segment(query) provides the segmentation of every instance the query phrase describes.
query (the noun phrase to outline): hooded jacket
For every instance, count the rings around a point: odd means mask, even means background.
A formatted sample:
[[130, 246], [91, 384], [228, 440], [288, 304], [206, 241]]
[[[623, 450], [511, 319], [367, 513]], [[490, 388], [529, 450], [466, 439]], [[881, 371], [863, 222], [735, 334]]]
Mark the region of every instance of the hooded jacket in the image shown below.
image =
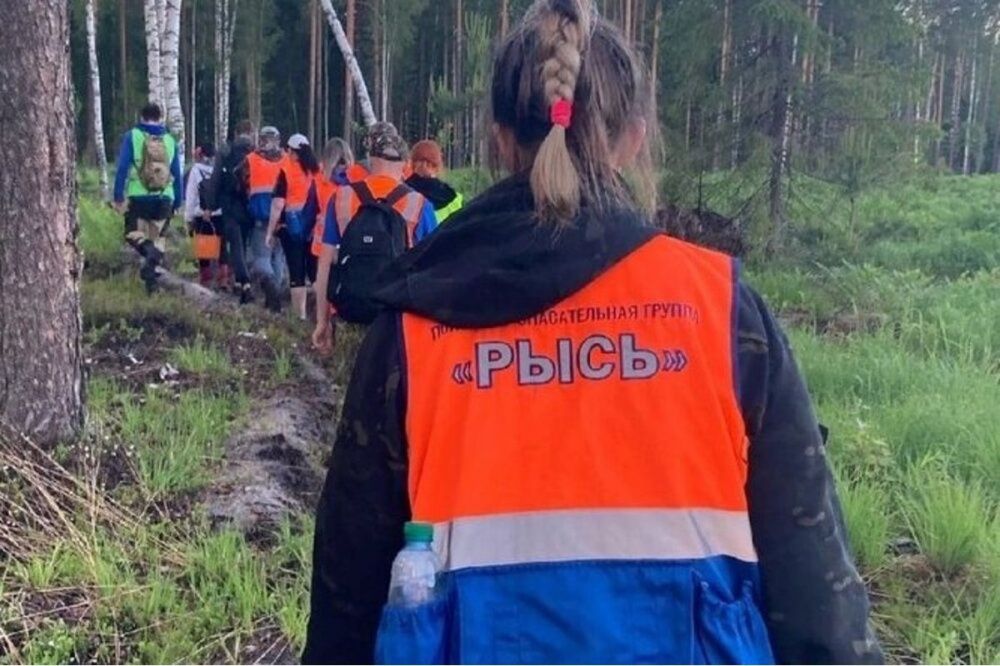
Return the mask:
[[463, 197], [445, 182], [439, 179], [423, 176], [413, 173], [405, 181], [407, 185], [424, 196], [433, 206], [439, 223], [443, 222], [448, 219], [461, 208], [464, 203]]
[[[358, 354], [317, 515], [310, 620], [303, 663], [368, 663], [373, 660], [376, 635], [388, 591], [391, 563], [402, 546], [402, 526], [410, 517], [406, 425], [406, 366], [399, 313], [412, 313], [454, 328], [487, 328], [526, 320], [580, 291], [659, 234], [631, 211], [595, 213], [584, 209], [574, 224], [556, 232], [536, 225], [527, 177], [517, 176], [494, 186], [433, 235], [391, 266], [379, 294], [387, 309], [373, 324]], [[785, 337], [759, 296], [739, 281], [735, 299], [736, 392], [749, 443], [746, 500], [762, 588], [761, 604], [772, 653], [779, 663], [878, 663], [883, 656], [868, 626], [867, 592], [852, 562], [833, 480], [824, 453], [824, 438]]]

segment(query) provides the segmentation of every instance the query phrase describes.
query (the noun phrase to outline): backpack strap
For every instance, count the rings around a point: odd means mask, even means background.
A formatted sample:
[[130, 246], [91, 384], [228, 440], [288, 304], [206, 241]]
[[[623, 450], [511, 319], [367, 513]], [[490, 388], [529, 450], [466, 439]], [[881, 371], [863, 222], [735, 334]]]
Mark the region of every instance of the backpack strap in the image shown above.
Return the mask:
[[370, 189], [365, 181], [362, 181], [349, 183], [349, 185], [358, 197], [362, 206], [374, 204], [377, 202]]
[[393, 207], [400, 201], [413, 191], [405, 183], [401, 183], [395, 188], [385, 197], [384, 202], [388, 205]]

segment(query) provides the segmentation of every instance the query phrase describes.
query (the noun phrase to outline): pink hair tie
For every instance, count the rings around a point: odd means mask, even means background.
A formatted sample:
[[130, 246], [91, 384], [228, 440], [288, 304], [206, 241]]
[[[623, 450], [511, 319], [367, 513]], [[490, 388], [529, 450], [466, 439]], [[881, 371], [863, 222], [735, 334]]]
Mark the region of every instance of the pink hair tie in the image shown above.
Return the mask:
[[558, 99], [552, 106], [550, 112], [550, 119], [553, 124], [568, 129], [572, 123], [573, 106], [572, 102], [566, 99]]

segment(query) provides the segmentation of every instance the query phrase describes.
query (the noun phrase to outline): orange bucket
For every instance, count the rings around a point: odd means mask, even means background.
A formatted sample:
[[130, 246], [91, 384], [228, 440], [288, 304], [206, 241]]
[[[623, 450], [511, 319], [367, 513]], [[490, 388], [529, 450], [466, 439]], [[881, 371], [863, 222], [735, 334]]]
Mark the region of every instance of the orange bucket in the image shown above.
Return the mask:
[[221, 245], [222, 241], [221, 237], [213, 234], [208, 234], [196, 233], [193, 238], [193, 245], [195, 258], [199, 260], [218, 260], [221, 254]]

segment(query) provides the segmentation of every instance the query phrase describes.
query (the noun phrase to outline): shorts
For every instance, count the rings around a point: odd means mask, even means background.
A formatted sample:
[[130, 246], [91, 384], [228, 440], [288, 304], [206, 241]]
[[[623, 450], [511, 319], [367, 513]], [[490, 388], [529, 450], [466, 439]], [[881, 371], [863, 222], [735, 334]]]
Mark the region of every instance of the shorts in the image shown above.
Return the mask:
[[166, 198], [145, 197], [129, 199], [127, 209], [124, 217], [125, 229], [125, 238], [132, 245], [137, 247], [150, 240], [161, 252], [165, 252], [165, 240], [164, 235], [172, 215], [172, 201]]

